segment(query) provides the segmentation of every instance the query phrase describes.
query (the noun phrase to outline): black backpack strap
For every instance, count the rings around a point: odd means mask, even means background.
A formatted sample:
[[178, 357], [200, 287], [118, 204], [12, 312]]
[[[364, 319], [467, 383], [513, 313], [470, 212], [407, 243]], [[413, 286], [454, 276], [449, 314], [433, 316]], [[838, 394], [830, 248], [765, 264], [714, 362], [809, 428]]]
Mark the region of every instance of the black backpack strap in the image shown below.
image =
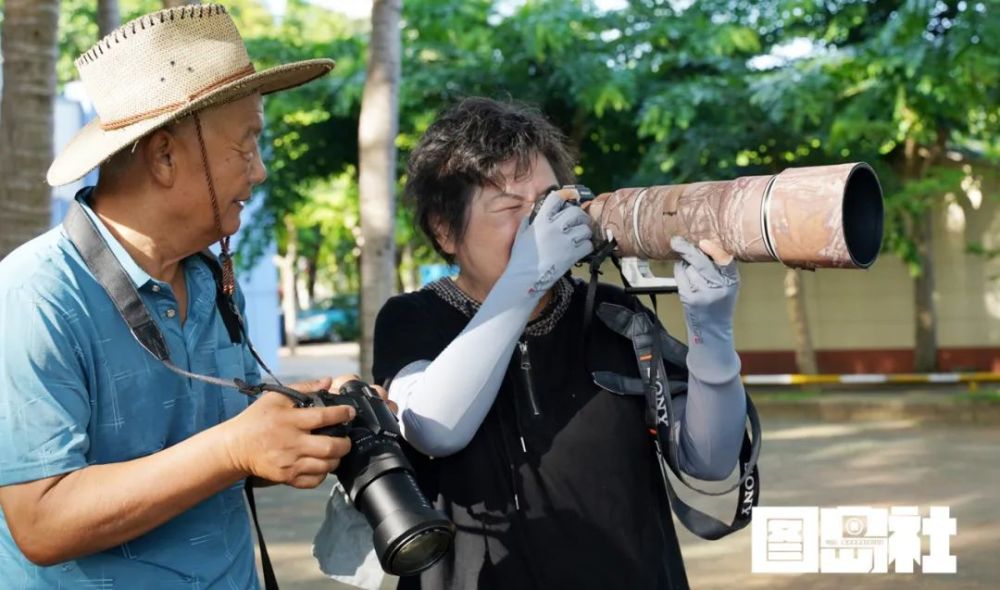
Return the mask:
[[63, 225], [69, 238], [98, 282], [104, 289], [121, 316], [126, 322], [137, 341], [152, 355], [160, 361], [169, 362], [169, 351], [161, 332], [142, 301], [135, 286], [123, 267], [98, 232], [96, 227], [79, 202], [75, 200], [70, 203]]
[[246, 332], [245, 323], [232, 296], [225, 293], [224, 284], [224, 276], [221, 264], [211, 251], [203, 251], [198, 253], [199, 257], [204, 261], [212, 273], [216, 288], [216, 301], [217, 307], [231, 341], [234, 345], [245, 342], [251, 354], [260, 367], [277, 383], [282, 383], [271, 371], [268, 366], [260, 356]]
[[211, 271], [216, 287], [216, 304], [232, 343], [239, 344], [243, 342], [243, 323], [242, 318], [232, 298], [225, 293], [223, 286], [223, 271], [220, 263], [210, 251], [202, 251], [197, 254], [205, 263]]
[[244, 489], [250, 509], [258, 540], [261, 557], [265, 590], [278, 590], [278, 585], [271, 561], [267, 551], [262, 530], [259, 521], [255, 501], [252, 482], [251, 478], [247, 478], [244, 485]]
[[596, 251], [592, 252], [585, 260], [589, 268], [589, 278], [586, 295], [585, 302], [584, 322], [583, 327], [585, 338], [589, 337], [589, 330], [591, 321], [592, 321], [597, 289], [599, 283], [598, 278], [600, 274], [600, 268], [604, 261], [609, 258], [614, 259], [613, 252], [617, 246], [617, 242], [612, 239], [601, 244]]

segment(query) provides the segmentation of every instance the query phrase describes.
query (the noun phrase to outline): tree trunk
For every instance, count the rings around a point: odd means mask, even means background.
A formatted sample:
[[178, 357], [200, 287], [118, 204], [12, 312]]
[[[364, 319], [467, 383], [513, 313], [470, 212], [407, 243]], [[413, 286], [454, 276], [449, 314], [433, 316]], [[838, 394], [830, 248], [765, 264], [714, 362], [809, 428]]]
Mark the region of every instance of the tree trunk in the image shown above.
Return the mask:
[[[914, 370], [918, 372], [933, 372], [938, 369], [937, 318], [934, 304], [935, 284], [933, 262], [933, 221], [934, 209], [931, 203], [940, 195], [926, 195], [926, 207], [912, 218], [911, 236], [915, 246], [920, 272], [914, 279], [915, 342], [914, 355]], [[950, 130], [939, 126], [936, 135], [936, 140], [926, 151], [922, 150], [912, 138], [907, 139], [904, 147], [906, 180], [919, 180], [925, 178], [931, 167], [937, 163], [944, 154]]]
[[163, 0], [163, 8], [169, 8], [176, 7], [186, 5], [196, 5], [200, 4], [200, 0]]
[[933, 372], [938, 369], [937, 358], [938, 354], [936, 313], [934, 303], [935, 282], [934, 278], [932, 253], [933, 249], [933, 209], [929, 207], [914, 220], [913, 231], [913, 239], [917, 248], [917, 256], [920, 266], [920, 273], [914, 280], [915, 339], [914, 362], [914, 370], [918, 372]]
[[400, 260], [398, 267], [399, 281], [399, 289], [403, 292], [410, 292], [415, 291], [418, 287], [418, 274], [414, 258], [413, 247], [411, 243], [407, 242], [402, 246], [402, 250], [399, 258]]
[[53, 158], [54, 102], [56, 95], [56, 63], [58, 55], [59, 0], [6, 0], [2, 28], [3, 88], [0, 103], [0, 260], [20, 245], [43, 232], [49, 227], [51, 190], [44, 179]]
[[120, 17], [118, 0], [98, 0], [98, 15], [99, 37], [102, 38], [120, 26]]
[[279, 270], [282, 289], [282, 309], [284, 317], [283, 326], [285, 334], [285, 341], [290, 353], [294, 354], [298, 343], [296, 333], [296, 325], [298, 308], [297, 295], [297, 235], [295, 227], [290, 216], [285, 218], [285, 226], [288, 233], [288, 241], [285, 254], [280, 260]]
[[401, 0], [375, 0], [372, 9], [372, 29], [366, 78], [359, 124], [359, 180], [361, 215], [361, 337], [360, 368], [363, 379], [371, 379], [373, 328], [378, 311], [394, 291], [395, 270], [394, 239], [396, 160], [395, 140], [398, 132], [398, 90], [401, 66]]
[[799, 373], [812, 375], [818, 373], [818, 366], [809, 328], [806, 307], [801, 271], [794, 269], [786, 269], [785, 281], [784, 281], [786, 301], [789, 320], [792, 328], [796, 362]]
[[311, 307], [315, 301], [315, 289], [317, 281], [318, 271], [318, 265], [319, 247], [311, 248], [311, 250], [306, 258], [306, 295], [308, 299], [306, 306]]

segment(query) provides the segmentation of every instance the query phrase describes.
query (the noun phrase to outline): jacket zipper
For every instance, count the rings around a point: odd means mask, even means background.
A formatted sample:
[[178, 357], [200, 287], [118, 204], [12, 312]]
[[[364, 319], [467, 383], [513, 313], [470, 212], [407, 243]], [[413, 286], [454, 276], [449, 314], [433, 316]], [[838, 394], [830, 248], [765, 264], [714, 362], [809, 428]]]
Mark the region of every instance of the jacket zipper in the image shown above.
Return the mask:
[[[520, 511], [520, 504], [518, 490], [518, 475], [516, 467], [504, 433], [510, 429], [504, 416], [504, 411], [498, 408], [497, 412], [500, 428], [500, 446], [508, 466], [510, 478], [511, 492], [514, 503], [515, 511]], [[517, 392], [514, 390], [512, 398], [513, 416], [515, 420], [515, 426], [521, 442], [522, 449], [524, 449], [524, 441], [520, 431], [519, 421], [517, 417]], [[505, 383], [509, 383], [508, 379], [505, 376]]]
[[[527, 454], [526, 442], [523, 434], [518, 389], [522, 390], [524, 395], [527, 399], [532, 415], [536, 417], [542, 415], [535, 392], [531, 372], [531, 364], [526, 335], [518, 341], [518, 359], [520, 387], [515, 387], [511, 400], [516, 432], [523, 453]], [[505, 453], [508, 457], [515, 510], [520, 511], [521, 507], [518, 491], [518, 480], [517, 469], [507, 451], [506, 445], [503, 445]]]
[[[528, 339], [524, 338], [518, 342], [520, 371], [522, 386], [528, 401], [532, 417], [540, 416], [541, 412], [533, 384], [531, 371], [532, 367], [530, 360], [529, 350], [527, 340]], [[522, 439], [522, 447], [524, 446]]]

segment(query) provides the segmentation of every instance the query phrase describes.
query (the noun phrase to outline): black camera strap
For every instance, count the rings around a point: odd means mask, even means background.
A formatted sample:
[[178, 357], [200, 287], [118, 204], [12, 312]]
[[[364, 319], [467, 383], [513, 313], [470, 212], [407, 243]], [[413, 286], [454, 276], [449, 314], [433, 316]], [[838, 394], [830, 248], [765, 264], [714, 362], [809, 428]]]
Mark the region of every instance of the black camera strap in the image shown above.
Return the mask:
[[[263, 384], [252, 386], [241, 380], [227, 380], [216, 377], [189, 372], [172, 364], [164, 337], [142, 301], [134, 284], [99, 232], [93, 221], [78, 201], [73, 200], [63, 221], [63, 225], [71, 242], [80, 254], [89, 270], [107, 294], [139, 344], [170, 370], [182, 376], [218, 386], [235, 389], [247, 395], [256, 395], [269, 388]], [[246, 333], [244, 322], [232, 298], [223, 290], [223, 270], [214, 256], [208, 252], [200, 252], [200, 256], [211, 270], [216, 286], [216, 304], [232, 344], [245, 343], [255, 359], [268, 375], [280, 383], [260, 357]], [[258, 537], [266, 590], [277, 590], [278, 586], [258, 519], [251, 478], [246, 478], [244, 489]]]
[[[698, 536], [708, 540], [716, 540], [743, 528], [750, 522], [753, 507], [758, 503], [760, 479], [757, 464], [760, 449], [761, 431], [759, 417], [750, 397], [746, 393], [747, 415], [749, 432], [745, 431], [739, 458], [740, 478], [727, 489], [719, 491], [707, 490], [694, 485], [680, 468], [679, 449], [679, 427], [671, 401], [672, 388], [664, 364], [664, 358], [682, 367], [688, 347], [671, 337], [661, 325], [653, 320], [645, 310], [634, 310], [608, 303], [598, 305], [597, 315], [609, 328], [630, 340], [633, 346], [640, 374], [639, 379], [604, 373], [594, 373], [595, 382], [606, 390], [623, 395], [643, 395], [647, 404], [646, 421], [653, 438], [665, 487], [675, 512], [685, 527]], [[690, 506], [677, 495], [668, 476], [670, 470], [687, 487], [703, 495], [721, 496], [738, 489], [739, 498], [732, 522], [728, 525]]]
[[[739, 458], [740, 477], [736, 483], [722, 491], [705, 490], [693, 484], [679, 466], [679, 430], [670, 399], [687, 386], [671, 382], [664, 365], [665, 359], [673, 366], [686, 368], [687, 347], [667, 333], [663, 326], [643, 309], [634, 310], [602, 302], [595, 311], [597, 283], [602, 263], [610, 258], [621, 273], [621, 266], [614, 252], [617, 243], [613, 238], [598, 245], [594, 252], [583, 261], [589, 264], [590, 278], [585, 302], [584, 341], [589, 340], [591, 320], [596, 315], [611, 329], [632, 342], [640, 374], [639, 380], [607, 372], [592, 372], [595, 383], [608, 391], [622, 395], [643, 395], [647, 403], [646, 420], [653, 437], [659, 466], [670, 503], [682, 524], [696, 535], [707, 540], [716, 540], [746, 527], [752, 519], [752, 508], [758, 504], [760, 493], [760, 477], [757, 463], [760, 451], [761, 431], [759, 416], [750, 396], [746, 394], [747, 419], [749, 428], [745, 430]], [[739, 496], [734, 516], [730, 524], [726, 524], [686, 503], [677, 495], [667, 472], [672, 471], [685, 486], [703, 495], [720, 496], [737, 489]], [[657, 288], [648, 290], [633, 288], [622, 273], [622, 280], [628, 294], [648, 293], [655, 307], [655, 294], [666, 292], [676, 292], [676, 288]]]

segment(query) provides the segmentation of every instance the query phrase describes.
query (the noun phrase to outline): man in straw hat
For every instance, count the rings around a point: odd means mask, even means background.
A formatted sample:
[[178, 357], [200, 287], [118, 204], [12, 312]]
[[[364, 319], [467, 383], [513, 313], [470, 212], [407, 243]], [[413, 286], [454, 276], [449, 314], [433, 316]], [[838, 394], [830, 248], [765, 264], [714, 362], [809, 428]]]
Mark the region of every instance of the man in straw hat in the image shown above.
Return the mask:
[[[240, 213], [252, 190], [266, 178], [257, 143], [263, 124], [260, 96], [306, 83], [331, 71], [334, 62], [319, 58], [255, 72], [234, 22], [221, 5], [172, 8], [144, 16], [111, 33], [75, 62], [98, 114], [52, 163], [47, 179], [52, 186], [70, 183], [100, 165], [100, 182], [79, 192], [72, 207], [106, 255], [99, 265], [83, 255], [70, 221], [22, 246], [0, 263], [0, 585], [13, 588], [245, 588], [258, 586], [251, 533], [243, 496], [243, 480], [253, 477], [305, 488], [317, 486], [349, 450], [349, 440], [310, 434], [315, 428], [349, 421], [354, 412], [344, 407], [296, 409], [286, 397], [270, 392], [251, 405], [241, 392], [203, 381], [198, 375], [257, 383], [261, 378], [247, 344], [221, 311], [226, 300], [242, 311], [243, 299], [233, 279], [227, 241], [240, 226]], [[100, 275], [116, 273], [124, 292], [136, 293], [164, 344], [164, 357], [154, 358], [118, 309]], [[200, 253], [221, 239], [221, 263]], [[296, 387], [314, 389], [332, 385], [328, 379]]]

